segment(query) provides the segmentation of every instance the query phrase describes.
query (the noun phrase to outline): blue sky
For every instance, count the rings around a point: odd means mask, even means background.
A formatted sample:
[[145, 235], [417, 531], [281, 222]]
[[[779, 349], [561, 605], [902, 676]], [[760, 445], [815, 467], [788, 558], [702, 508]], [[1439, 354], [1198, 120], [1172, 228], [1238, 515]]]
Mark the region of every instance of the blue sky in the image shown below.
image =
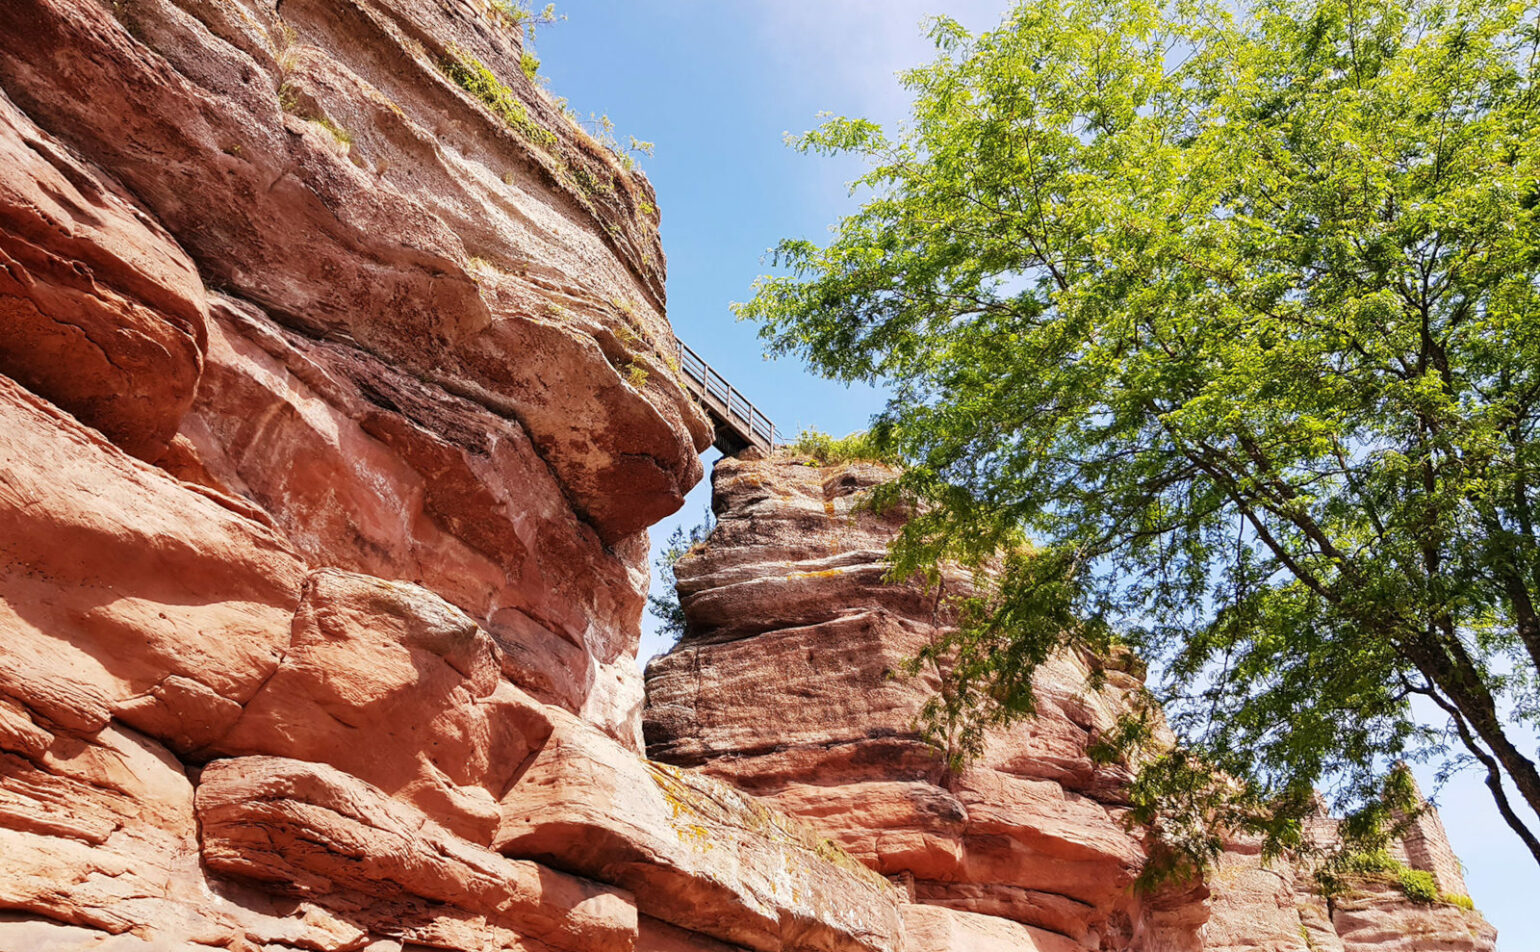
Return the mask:
[[[947, 13], [976, 31], [995, 24], [1006, 0], [568, 0], [557, 5], [568, 20], [542, 29], [535, 45], [553, 90], [582, 115], [607, 113], [622, 141], [630, 134], [657, 144], [655, 154], [641, 162], [658, 193], [668, 270], [669, 317], [679, 335], [765, 411], [786, 434], [809, 426], [838, 435], [862, 428], [883, 402], [880, 392], [844, 387], [808, 375], [796, 360], [766, 361], [753, 327], [735, 322], [728, 304], [748, 298], [754, 278], [770, 269], [764, 253], [783, 237], [824, 239], [830, 225], [856, 205], [846, 186], [861, 170], [854, 162], [799, 155], [783, 144], [783, 134], [810, 129], [821, 111], [863, 116], [890, 125], [904, 118], [908, 99], [894, 73], [932, 58], [920, 24], [927, 15]], [[1540, 950], [1540, 870], [1500, 819], [1478, 775], [1466, 773], [1447, 784], [1436, 797], [1456, 852], [1465, 860], [1472, 898], [1499, 930], [1502, 952]], [[653, 529], [655, 544], [680, 524], [697, 522], [709, 502], [709, 485], [701, 484], [679, 515]], [[650, 618], [641, 651], [643, 660], [666, 647], [652, 632]], [[1431, 773], [1420, 771], [1424, 789], [1432, 789]]]

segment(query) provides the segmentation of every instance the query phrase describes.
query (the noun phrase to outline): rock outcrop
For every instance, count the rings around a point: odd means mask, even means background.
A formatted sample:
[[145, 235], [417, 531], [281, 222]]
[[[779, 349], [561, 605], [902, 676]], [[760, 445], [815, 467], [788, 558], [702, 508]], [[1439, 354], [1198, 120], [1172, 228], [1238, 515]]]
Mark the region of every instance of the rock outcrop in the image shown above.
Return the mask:
[[[864, 504], [868, 490], [894, 475], [884, 466], [861, 462], [825, 467], [786, 455], [766, 461], [723, 460], [713, 472], [717, 524], [709, 539], [674, 567], [689, 630], [677, 647], [648, 665], [645, 731], [650, 757], [720, 777], [807, 822], [905, 892], [905, 920], [912, 948], [1106, 950], [1492, 949], [1493, 933], [1479, 917], [1451, 903], [1414, 904], [1398, 889], [1367, 879], [1331, 902], [1319, 895], [1313, 874], [1284, 861], [1264, 864], [1254, 847], [1233, 843], [1207, 883], [1143, 896], [1131, 888], [1146, 859], [1146, 838], [1126, 822], [1128, 767], [1094, 763], [1087, 748], [1135, 703], [1143, 674], [1135, 657], [1061, 654], [1043, 665], [1036, 680], [1038, 717], [989, 736], [981, 757], [956, 774], [917, 729], [921, 706], [936, 686], [934, 677], [901, 677], [904, 663], [945, 630], [944, 605], [918, 586], [885, 583], [887, 546], [902, 524], [902, 513], [879, 514]], [[1412, 868], [1432, 871], [1443, 894], [1464, 897], [1463, 881], [1435, 813], [1428, 813], [1406, 834], [1398, 856]], [[942, 581], [954, 593], [970, 582], [955, 572]]]
[[636, 648], [647, 580], [645, 527], [682, 503], [712, 429], [675, 379], [652, 189], [570, 121], [526, 73], [512, 6], [415, 1], [20, 0], [0, 13], [0, 949], [463, 950], [764, 949], [897, 950], [903, 934], [893, 887], [791, 820], [712, 780], [642, 761]]
[[255, 501], [308, 561], [426, 584], [487, 623], [543, 698], [609, 715], [611, 732], [624, 729], [641, 697], [625, 661], [645, 583], [643, 528], [677, 507], [700, 473], [710, 426], [671, 378], [672, 338], [662, 314], [662, 261], [650, 188], [562, 115], [520, 70], [519, 30], [472, 6], [423, 1], [213, 4], [164, 0], [27, 0], [0, 8], [0, 85], [5, 93], [7, 230], [6, 343], [0, 340], [0, 370], [179, 477]]
[[[694, 634], [652, 670], [651, 762], [642, 755], [642, 680], [634, 665], [647, 583], [647, 527], [682, 504], [712, 430], [676, 379], [651, 186], [573, 124], [527, 73], [515, 5], [481, 0], [8, 0], [0, 5], [0, 951], [459, 952], [942, 952], [965, 949], [1292, 948], [1270, 932], [1300, 924], [1345, 949], [1418, 947], [1385, 938], [1409, 922], [1433, 938], [1467, 927], [1473, 952], [1491, 947], [1475, 917], [1367, 890], [1308, 919], [1298, 881], [1233, 853], [1235, 876], [1187, 893], [1142, 898], [1129, 891], [1144, 845], [1121, 821], [1126, 771], [1093, 765], [1084, 748], [1138, 685], [1133, 659], [1058, 658], [1044, 677], [1045, 717], [995, 739], [977, 769], [949, 777], [911, 725], [929, 683], [884, 677], [943, 623], [921, 591], [884, 581], [883, 550], [897, 524], [852, 508], [882, 470], [725, 462], [718, 471], [722, 529], [682, 573]], [[1405, 843], [1405, 860], [1451, 884], [1459, 869], [1435, 825]]]

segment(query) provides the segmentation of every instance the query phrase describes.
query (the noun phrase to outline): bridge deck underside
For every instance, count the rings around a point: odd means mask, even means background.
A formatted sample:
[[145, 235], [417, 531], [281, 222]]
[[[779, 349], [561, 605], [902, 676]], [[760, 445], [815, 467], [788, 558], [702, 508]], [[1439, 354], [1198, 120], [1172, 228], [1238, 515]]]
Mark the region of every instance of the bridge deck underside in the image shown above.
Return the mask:
[[681, 376], [686, 388], [708, 413], [715, 428], [714, 446], [726, 455], [736, 455], [753, 446], [769, 453], [776, 446], [776, 433], [773, 423], [717, 372], [704, 362], [692, 349], [680, 342], [678, 346]]

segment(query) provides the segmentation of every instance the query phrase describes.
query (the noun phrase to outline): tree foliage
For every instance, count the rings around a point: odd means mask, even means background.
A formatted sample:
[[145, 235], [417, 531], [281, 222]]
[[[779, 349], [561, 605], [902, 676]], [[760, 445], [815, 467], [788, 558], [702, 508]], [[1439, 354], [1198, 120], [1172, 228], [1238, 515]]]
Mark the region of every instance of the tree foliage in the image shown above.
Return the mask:
[[825, 466], [859, 461], [880, 463], [887, 462], [882, 451], [865, 431], [857, 431], [840, 438], [812, 429], [803, 429], [797, 438], [782, 449], [783, 453], [793, 456], [805, 457], [810, 465]]
[[758, 321], [774, 351], [800, 354], [826, 376], [885, 384], [893, 395], [871, 437], [909, 464], [898, 491], [925, 505], [895, 546], [895, 576], [951, 560], [980, 567], [1026, 532], [1036, 554], [1014, 559], [944, 648], [954, 662], [942, 718], [984, 726], [1031, 712], [1031, 670], [1062, 645], [1129, 639], [1164, 672], [1158, 690], [1194, 760], [1157, 760], [1141, 781], [1167, 799], [1222, 775], [1268, 805], [1273, 843], [1286, 842], [1321, 784], [1348, 803], [1371, 803], [1390, 762], [1439, 754], [1451, 740], [1485, 772], [1501, 812], [1540, 861], [1532, 810], [1540, 811], [1540, 776], [1529, 731], [1540, 725], [1540, 545], [1534, 496], [1540, 477], [1540, 304], [1535, 62], [1540, 35], [1533, 4], [1483, 0], [1274, 0], [1243, 11], [1197, 0], [1026, 0], [994, 30], [974, 37], [948, 18], [933, 23], [939, 59], [903, 76], [914, 98], [912, 120], [894, 137], [866, 120], [834, 118], [795, 142], [802, 150], [865, 156], [867, 199], [824, 246], [787, 240], [776, 251], [788, 274], [762, 279], [740, 315]]
[[674, 567], [678, 561], [706, 542], [715, 526], [714, 516], [708, 507], [700, 523], [693, 526], [678, 526], [670, 535], [663, 549], [653, 561], [659, 576], [653, 593], [648, 595], [648, 610], [658, 621], [658, 633], [672, 642], [677, 642], [686, 633], [686, 618], [677, 589]]

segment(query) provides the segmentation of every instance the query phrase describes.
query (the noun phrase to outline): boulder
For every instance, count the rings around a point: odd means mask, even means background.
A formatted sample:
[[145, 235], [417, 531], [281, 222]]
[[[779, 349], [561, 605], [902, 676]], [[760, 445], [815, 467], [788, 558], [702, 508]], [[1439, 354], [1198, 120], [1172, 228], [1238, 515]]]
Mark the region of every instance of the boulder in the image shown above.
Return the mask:
[[348, 774], [324, 765], [271, 757], [242, 757], [212, 762], [200, 777], [196, 805], [204, 862], [216, 872], [259, 883], [272, 891], [310, 898], [348, 910], [349, 917], [381, 933], [425, 945], [449, 937], [463, 950], [523, 949], [527, 939], [563, 952], [609, 952], [634, 946], [637, 912], [625, 893], [555, 871], [532, 862], [511, 860], [461, 839], [418, 812]]

